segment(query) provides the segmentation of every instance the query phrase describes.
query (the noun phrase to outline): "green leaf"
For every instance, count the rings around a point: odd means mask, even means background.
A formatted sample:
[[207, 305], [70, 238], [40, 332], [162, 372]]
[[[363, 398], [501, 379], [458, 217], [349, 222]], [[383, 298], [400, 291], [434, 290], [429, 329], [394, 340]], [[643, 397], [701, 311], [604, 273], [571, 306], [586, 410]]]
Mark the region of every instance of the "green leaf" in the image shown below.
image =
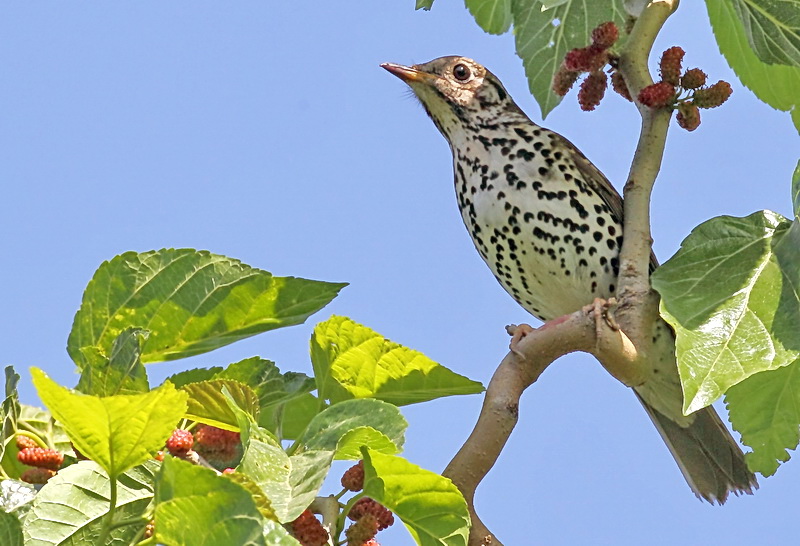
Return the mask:
[[0, 511], [0, 544], [7, 546], [23, 546], [23, 541], [22, 526], [20, 521], [16, 515]]
[[457, 488], [449, 479], [421, 468], [400, 457], [377, 453], [364, 448], [363, 453], [365, 478], [364, 483], [364, 494], [384, 505], [402, 520], [418, 544], [422, 546], [449, 546], [466, 545], [469, 535], [470, 519], [466, 502]]
[[56, 422], [52, 415], [47, 410], [37, 407], [25, 404], [21, 404], [18, 420], [18, 426], [19, 430], [30, 432], [37, 435], [41, 439], [50, 447], [62, 452], [71, 450], [71, 445], [70, 440], [64, 428], [60, 423]]
[[800, 219], [800, 162], [799, 160], [794, 172], [792, 182], [792, 190], [793, 212], [796, 219]]
[[270, 501], [256, 482], [246, 474], [242, 472], [234, 472], [224, 475], [229, 479], [237, 483], [249, 492], [253, 499], [259, 511], [264, 518], [277, 522], [278, 519]]
[[387, 436], [381, 432], [369, 426], [361, 426], [347, 432], [342, 436], [337, 445], [336, 455], [336, 459], [345, 460], [356, 460], [361, 458], [361, 447], [365, 446], [370, 448], [371, 450], [386, 454], [394, 455], [401, 451], [397, 445]]
[[140, 360], [141, 345], [148, 336], [148, 331], [136, 328], [127, 328], [114, 340], [109, 358], [88, 364], [82, 369], [80, 379], [76, 388], [79, 392], [99, 396], [109, 396], [117, 394], [136, 394], [146, 392], [150, 389], [145, 369]]
[[732, 0], [733, 5], [745, 30], [749, 44], [761, 61], [768, 64], [778, 64], [800, 66], [800, 3], [796, 0]]
[[710, 20], [720, 50], [731, 67], [744, 85], [752, 91], [760, 100], [781, 111], [791, 111], [795, 127], [800, 131], [800, 95], [797, 91], [800, 87], [800, 69], [795, 66], [777, 65], [769, 65], [761, 61], [747, 44], [747, 34], [732, 2], [728, 0], [706, 0]]
[[221, 379], [215, 379], [187, 384], [180, 389], [189, 395], [186, 417], [193, 420], [227, 430], [237, 430], [237, 418], [228, 403], [222, 389], [226, 388], [237, 406], [256, 419], [258, 415], [259, 407], [257, 395], [248, 385], [237, 381]]
[[372, 330], [345, 317], [333, 316], [329, 320], [316, 325], [311, 341], [311, 357], [320, 397], [336, 402], [354, 398], [375, 398], [400, 405], [422, 402], [445, 396], [478, 393], [484, 391], [481, 384], [455, 373], [435, 362], [419, 352], [390, 341]]
[[[59, 471], [41, 490], [35, 497], [30, 514], [24, 519], [25, 546], [79, 546], [99, 543], [102, 530], [107, 523], [110, 500], [110, 484], [108, 476], [98, 465], [91, 461], [82, 461]], [[115, 520], [142, 520], [145, 513], [153, 498], [153, 478], [158, 466], [156, 461], [151, 460], [119, 476]], [[128, 525], [114, 528], [111, 532], [109, 544], [130, 544], [143, 525], [143, 520], [141, 525]]]
[[283, 515], [281, 521], [286, 522], [294, 521], [308, 507], [318, 494], [329, 472], [334, 456], [334, 452], [325, 450], [311, 450], [290, 456], [291, 471], [289, 477], [289, 483], [291, 490], [290, 501], [286, 511]]
[[261, 409], [286, 402], [309, 392], [315, 388], [315, 380], [302, 373], [288, 372], [282, 374], [278, 368], [273, 362], [257, 357], [251, 357], [236, 363], [231, 364], [224, 370], [216, 374], [215, 379], [231, 379], [245, 383], [251, 387], [258, 395]]
[[[545, 118], [562, 99], [553, 92], [551, 87], [553, 76], [559, 67], [567, 52], [572, 49], [586, 46], [592, 30], [601, 23], [614, 20], [620, 27], [624, 27], [625, 15], [621, 0], [609, 0], [590, 2], [579, 0], [567, 0], [549, 9], [545, 9], [541, 2], [526, 0], [511, 0], [517, 54], [522, 58], [531, 91], [538, 103]], [[625, 39], [621, 35], [620, 44]]]
[[76, 448], [90, 459], [96, 462], [113, 478], [133, 467], [151, 458], [156, 451], [161, 448], [186, 410], [187, 394], [175, 389], [171, 383], [167, 383], [145, 394], [99, 397], [71, 392], [55, 383], [41, 370], [32, 367], [33, 383], [41, 399], [55, 417], [63, 426]]
[[212, 379], [216, 376], [216, 374], [222, 371], [223, 367], [213, 367], [211, 368], [196, 368], [179, 372], [168, 377], [165, 381], [171, 382], [176, 388], [180, 388], [191, 383], [196, 383]]
[[266, 546], [263, 533], [264, 520], [249, 492], [239, 484], [210, 470], [171, 457], [164, 460], [157, 484], [155, 517], [156, 541], [172, 546], [221, 545], [251, 545]]
[[417, 10], [421, 9], [426, 10], [430, 10], [434, 1], [435, 0], [416, 0], [415, 10], [416, 9]]
[[283, 404], [270, 406], [261, 411], [259, 418], [259, 425], [269, 430], [283, 439], [294, 440], [300, 437], [313, 417], [329, 406], [310, 393], [306, 393]]
[[800, 441], [800, 359], [791, 364], [775, 370], [759, 373], [732, 387], [726, 393], [725, 398], [731, 420], [736, 430], [742, 434], [742, 442], [752, 448], [752, 452], [745, 455], [750, 470], [761, 472], [764, 476], [770, 476], [776, 472], [780, 462], [788, 461], [790, 457], [787, 451], [795, 449]]
[[800, 268], [798, 226], [773, 212], [764, 211], [742, 218], [725, 216], [712, 219], [700, 225], [684, 240], [678, 253], [652, 274], [653, 287], [661, 294], [661, 314], [676, 332], [676, 354], [685, 397], [684, 412], [690, 413], [710, 404], [729, 388], [756, 373], [785, 366], [800, 357], [800, 338], [797, 327], [800, 322]]
[[466, 6], [475, 19], [479, 26], [486, 32], [492, 34], [502, 34], [509, 30], [512, 21], [511, 10], [511, 0], [466, 0]]
[[274, 546], [300, 546], [300, 543], [296, 539], [292, 537], [284, 527], [278, 523], [270, 520], [265, 520], [263, 530], [265, 540], [267, 545]]
[[17, 428], [17, 423], [20, 410], [17, 387], [20, 377], [14, 370], [12, 366], [5, 367], [5, 396], [0, 407], [0, 460], [2, 460], [6, 450], [7, 440], [13, 436]]
[[190, 249], [167, 249], [142, 253], [128, 252], [102, 264], [86, 288], [81, 307], [76, 315], [68, 342], [68, 352], [81, 369], [90, 362], [93, 350], [108, 356], [114, 339], [126, 328], [134, 327], [149, 330], [150, 335], [142, 347], [141, 358], [142, 363], [176, 359], [203, 353], [256, 334], [277, 328], [298, 324], [330, 302], [345, 285], [288, 277], [278, 277], [227, 257]]
[[[313, 418], [299, 442], [308, 450], [327, 450], [334, 451], [340, 442], [344, 438], [354, 430], [363, 427], [370, 427], [379, 432], [399, 449], [403, 446], [405, 429], [409, 425], [396, 406], [391, 404], [372, 399], [359, 399], [337, 403], [326, 409]], [[364, 434], [360, 436], [365, 439], [377, 438], [373, 435]], [[376, 447], [385, 448], [385, 442], [381, 439]], [[355, 437], [349, 436], [346, 440], [352, 441]]]
[[11, 479], [0, 480], [0, 512], [13, 513], [21, 520], [29, 511], [33, 500], [36, 495], [37, 491], [33, 485], [23, 482]]

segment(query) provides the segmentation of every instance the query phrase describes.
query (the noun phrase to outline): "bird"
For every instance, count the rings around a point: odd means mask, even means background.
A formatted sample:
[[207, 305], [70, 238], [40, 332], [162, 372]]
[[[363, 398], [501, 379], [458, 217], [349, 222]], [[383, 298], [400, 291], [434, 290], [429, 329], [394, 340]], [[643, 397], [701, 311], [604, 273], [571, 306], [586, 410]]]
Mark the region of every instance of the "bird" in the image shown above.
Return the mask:
[[[496, 76], [474, 60], [458, 56], [449, 56], [410, 66], [384, 62], [381, 66], [407, 84], [451, 148], [455, 191], [460, 214], [477, 250], [503, 288], [528, 312], [544, 322], [577, 311], [597, 298], [608, 299], [615, 295], [623, 233], [623, 199], [599, 169], [566, 138], [533, 122], [519, 107]], [[694, 495], [713, 504], [723, 504], [730, 494], [751, 493], [759, 486], [753, 473], [748, 470], [742, 451], [712, 406], [683, 416], [683, 397], [675, 356], [675, 337], [669, 326], [659, 318], [653, 330], [654, 349], [647, 382], [632, 388], [670, 451]], [[651, 255], [651, 270], [658, 266], [655, 257]]]

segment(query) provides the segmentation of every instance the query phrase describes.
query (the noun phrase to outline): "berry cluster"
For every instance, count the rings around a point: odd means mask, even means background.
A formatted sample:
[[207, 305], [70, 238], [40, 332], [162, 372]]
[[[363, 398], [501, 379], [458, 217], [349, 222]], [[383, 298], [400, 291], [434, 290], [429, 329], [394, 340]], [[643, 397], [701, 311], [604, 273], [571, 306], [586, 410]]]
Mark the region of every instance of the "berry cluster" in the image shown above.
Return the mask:
[[351, 508], [348, 514], [348, 518], [355, 521], [359, 521], [364, 515], [370, 515], [375, 517], [378, 523], [378, 530], [386, 529], [394, 523], [394, 517], [393, 513], [376, 501], [368, 497], [363, 497], [356, 502]]
[[30, 467], [23, 472], [20, 477], [21, 480], [32, 484], [44, 484], [60, 469], [64, 461], [64, 455], [56, 450], [39, 447], [36, 441], [29, 437], [24, 435], [17, 435], [15, 438], [16, 445], [19, 450], [17, 456], [19, 462]]
[[299, 541], [302, 546], [323, 546], [328, 544], [329, 535], [320, 522], [310, 510], [306, 509], [299, 517], [292, 522], [291, 526], [294, 537]]
[[168, 440], [167, 440], [165, 445], [170, 454], [176, 457], [186, 457], [194, 444], [194, 437], [190, 431], [182, 429], [175, 429]]
[[619, 30], [614, 22], [605, 22], [594, 29], [591, 34], [591, 44], [585, 47], [574, 49], [568, 52], [562, 64], [554, 76], [552, 86], [553, 91], [560, 96], [566, 95], [582, 73], [589, 73], [581, 84], [578, 96], [579, 104], [584, 111], [592, 111], [599, 104], [605, 93], [608, 78], [603, 69], [607, 64], [611, 64], [612, 68], [611, 79], [614, 90], [627, 98], [631, 98], [623, 78], [614, 68], [618, 59], [610, 50], [619, 38]]
[[363, 490], [364, 474], [363, 460], [346, 470], [341, 479], [341, 483], [344, 488], [349, 491], [357, 492]]
[[194, 437], [196, 443], [195, 450], [213, 466], [224, 469], [230, 467], [235, 466], [234, 462], [238, 460], [241, 455], [241, 441], [239, 433], [223, 429], [208, 425], [200, 425], [196, 431]]
[[661, 80], [642, 89], [638, 96], [638, 100], [642, 105], [654, 108], [666, 107], [678, 110], [677, 121], [680, 126], [689, 131], [695, 130], [700, 124], [700, 108], [708, 109], [720, 106], [729, 98], [732, 92], [731, 85], [723, 80], [706, 87], [706, 74], [697, 67], [687, 70], [681, 74], [683, 57], [685, 53], [682, 48], [675, 46], [664, 51], [660, 60], [659, 69]]

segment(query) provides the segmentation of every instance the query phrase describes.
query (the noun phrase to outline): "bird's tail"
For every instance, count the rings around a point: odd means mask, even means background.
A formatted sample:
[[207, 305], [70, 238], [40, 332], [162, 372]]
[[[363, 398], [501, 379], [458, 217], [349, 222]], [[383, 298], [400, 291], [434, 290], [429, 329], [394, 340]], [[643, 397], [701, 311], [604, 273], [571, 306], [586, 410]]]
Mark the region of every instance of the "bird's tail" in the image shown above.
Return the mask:
[[693, 414], [695, 420], [687, 426], [681, 426], [652, 407], [637, 392], [637, 396], [670, 450], [684, 477], [695, 494], [712, 503], [724, 503], [730, 491], [736, 495], [743, 493], [752, 494], [753, 490], [758, 488], [757, 481], [753, 473], [748, 470], [741, 450], [713, 408], [707, 407]]

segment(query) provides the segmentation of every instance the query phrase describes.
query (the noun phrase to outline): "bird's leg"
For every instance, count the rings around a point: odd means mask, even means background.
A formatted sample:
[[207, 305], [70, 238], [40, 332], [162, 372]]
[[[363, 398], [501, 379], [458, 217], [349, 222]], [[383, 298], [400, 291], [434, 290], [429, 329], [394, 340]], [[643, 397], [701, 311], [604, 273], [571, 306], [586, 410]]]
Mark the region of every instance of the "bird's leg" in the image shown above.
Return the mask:
[[598, 336], [600, 331], [601, 325], [600, 320], [602, 319], [608, 327], [617, 332], [621, 329], [615, 318], [615, 311], [618, 301], [613, 297], [607, 299], [595, 298], [592, 303], [584, 307], [584, 312], [593, 314], [596, 320]]
[[534, 328], [527, 324], [524, 323], [519, 325], [513, 324], [506, 326], [506, 331], [511, 337], [509, 347], [510, 351], [520, 357], [524, 358], [523, 354], [517, 347], [520, 341], [527, 335], [535, 330]]

